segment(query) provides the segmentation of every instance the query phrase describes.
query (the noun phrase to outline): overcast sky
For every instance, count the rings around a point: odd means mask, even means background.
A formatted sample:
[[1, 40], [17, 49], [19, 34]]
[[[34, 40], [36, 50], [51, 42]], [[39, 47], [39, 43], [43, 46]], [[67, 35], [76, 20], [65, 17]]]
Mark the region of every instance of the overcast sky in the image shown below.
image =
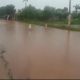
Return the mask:
[[[70, 0], [29, 0], [28, 2], [28, 6], [30, 4], [36, 7], [36, 8], [40, 8], [43, 9], [44, 7], [48, 5], [48, 6], [52, 6], [58, 8], [68, 7], [69, 1]], [[16, 9], [20, 9], [24, 7], [24, 3], [23, 0], [0, 0], [0, 6], [4, 6], [8, 4], [14, 4], [16, 8]], [[80, 0], [72, 0], [72, 8], [73, 10], [73, 5], [78, 4], [80, 4]]]

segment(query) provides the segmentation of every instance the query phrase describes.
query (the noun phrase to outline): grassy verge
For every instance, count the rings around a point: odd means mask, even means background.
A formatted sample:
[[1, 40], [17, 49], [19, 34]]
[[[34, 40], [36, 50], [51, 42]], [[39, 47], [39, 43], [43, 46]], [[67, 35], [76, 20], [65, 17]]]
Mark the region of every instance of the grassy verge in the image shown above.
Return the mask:
[[[67, 21], [37, 21], [37, 20], [33, 20], [32, 22], [31, 20], [27, 20], [25, 22], [29, 24], [36, 24], [36, 25], [45, 26], [46, 23], [48, 25], [48, 27], [52, 27], [52, 28], [59, 28], [59, 29], [64, 29], [64, 30], [80, 31], [80, 26], [78, 25], [78, 28], [77, 25], [75, 25], [75, 23], [78, 23], [74, 21], [73, 23], [73, 25], [71, 25], [71, 27], [69, 27], [67, 26]], [[74, 22], [75, 22], [75, 23]], [[75, 27], [74, 27], [75, 26]]]

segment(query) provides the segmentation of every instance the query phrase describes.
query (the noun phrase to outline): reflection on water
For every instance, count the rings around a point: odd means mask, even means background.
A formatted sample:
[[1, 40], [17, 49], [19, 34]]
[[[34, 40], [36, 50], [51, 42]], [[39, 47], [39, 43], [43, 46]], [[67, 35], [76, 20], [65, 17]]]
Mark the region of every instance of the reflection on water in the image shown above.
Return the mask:
[[65, 51], [66, 55], [65, 53], [65, 58], [66, 62], [64, 62], [68, 64], [69, 62], [69, 57], [70, 51], [69, 53], [70, 45], [70, 31], [67, 31], [66, 42], [66, 49], [65, 47], [66, 50]]
[[[5, 55], [5, 59], [9, 62], [9, 66], [13, 74], [13, 78], [16, 79], [65, 79], [63, 78], [69, 79], [76, 78], [80, 78], [80, 43], [80, 32], [74, 32], [65, 30], [61, 30], [50, 28], [49, 27], [46, 31], [44, 27], [35, 25], [33, 27], [32, 25], [32, 30], [29, 30], [28, 25], [24, 23], [5, 21], [0, 21], [0, 44], [4, 45], [7, 51], [7, 53]], [[6, 78], [6, 74], [4, 69], [1, 64], [0, 67], [0, 78], [4, 78], [4, 75]], [[0, 63], [2, 63], [1, 61], [0, 59]]]

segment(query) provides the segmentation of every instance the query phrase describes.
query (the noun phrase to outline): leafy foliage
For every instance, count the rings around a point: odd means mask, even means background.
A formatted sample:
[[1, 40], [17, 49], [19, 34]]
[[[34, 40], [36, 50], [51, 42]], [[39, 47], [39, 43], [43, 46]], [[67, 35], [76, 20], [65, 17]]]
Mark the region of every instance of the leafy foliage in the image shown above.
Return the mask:
[[68, 15], [68, 8], [60, 9], [56, 9], [52, 7], [46, 6], [43, 10], [39, 9], [37, 9], [34, 7], [30, 5], [29, 6], [23, 9], [18, 11], [17, 15], [17, 19], [22, 20], [27, 20], [27, 19], [31, 20], [29, 19], [34, 20], [40, 20], [45, 21], [49, 20], [50, 21], [55, 20], [59, 19], [58, 20], [62, 19], [66, 19]]
[[14, 6], [12, 5], [8, 5], [6, 6], [0, 7], [0, 18], [5, 18], [7, 15], [14, 16], [14, 15], [16, 11]]

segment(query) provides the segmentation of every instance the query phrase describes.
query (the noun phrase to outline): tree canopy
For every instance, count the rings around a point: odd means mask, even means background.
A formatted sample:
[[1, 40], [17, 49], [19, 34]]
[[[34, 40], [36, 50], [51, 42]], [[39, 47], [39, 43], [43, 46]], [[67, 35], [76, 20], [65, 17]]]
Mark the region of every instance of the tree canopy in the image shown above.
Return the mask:
[[[66, 7], [62, 8], [64, 9], [58, 8], [47, 6], [43, 8], [45, 9], [38, 9], [31, 5], [28, 6], [22, 9], [18, 10], [18, 11], [17, 13], [14, 5], [8, 5], [6, 6], [0, 7], [0, 18], [4, 18], [9, 15], [12, 17], [14, 17], [14, 15], [16, 15], [16, 19], [19, 20], [37, 20], [46, 21], [61, 20], [66, 20], [68, 16], [69, 12], [68, 14], [68, 8]], [[80, 12], [78, 11], [80, 8], [80, 6], [79, 5], [75, 5], [75, 7], [74, 5], [75, 11], [72, 12], [72, 17], [75, 19], [76, 18], [80, 19]]]
[[52, 20], [59, 19], [63, 19], [67, 18], [68, 14], [68, 8], [65, 7], [64, 9], [57, 9], [52, 7], [46, 6], [43, 10], [39, 9], [37, 9], [34, 7], [30, 5], [29, 6], [23, 9], [18, 11], [17, 16], [17, 18], [22, 20], [26, 19], [30, 19], [43, 20]]
[[15, 12], [16, 12], [15, 7], [14, 5], [9, 5], [1, 7], [0, 8], [0, 18], [5, 18], [7, 15], [14, 16]]

